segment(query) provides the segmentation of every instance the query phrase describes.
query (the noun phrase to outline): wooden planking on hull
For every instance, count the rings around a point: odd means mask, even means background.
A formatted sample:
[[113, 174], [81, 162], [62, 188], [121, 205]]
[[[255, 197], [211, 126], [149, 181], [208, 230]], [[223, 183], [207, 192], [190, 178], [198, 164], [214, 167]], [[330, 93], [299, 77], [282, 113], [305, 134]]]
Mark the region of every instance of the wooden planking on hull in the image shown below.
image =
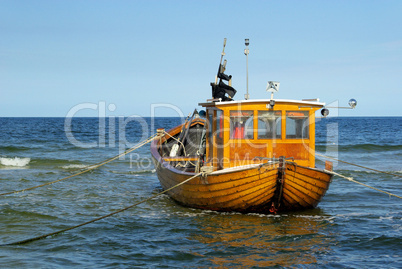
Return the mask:
[[293, 175], [295, 176], [288, 176], [287, 179], [288, 182], [294, 183], [294, 186], [297, 186], [298, 189], [310, 194], [310, 196], [315, 197], [317, 197], [318, 200], [325, 194], [328, 188], [328, 186], [325, 188], [318, 187], [311, 184], [305, 181], [303, 177], [299, 177], [298, 175]]
[[[227, 188], [216, 188], [215, 184], [205, 183], [205, 185], [201, 185], [183, 186], [176, 188], [177, 192], [181, 192], [190, 197], [200, 197], [214, 195], [219, 196], [219, 194], [225, 195], [248, 189], [249, 188], [265, 182], [265, 177], [259, 178], [255, 177], [249, 179], [253, 179], [245, 182], [241, 184], [235, 185], [237, 186], [232, 185], [231, 187]], [[162, 182], [168, 186], [175, 186], [174, 180], [166, 175], [164, 174]], [[222, 186], [222, 183], [218, 184]], [[174, 190], [171, 191], [174, 192]]]
[[[267, 204], [273, 195], [272, 186], [269, 182], [250, 189], [246, 192], [240, 192], [236, 195], [229, 197], [222, 197], [222, 200], [218, 199], [212, 198], [208, 201], [208, 206], [212, 208], [220, 208], [221, 211], [243, 211], [249, 207], [253, 207], [257, 208], [262, 205]], [[256, 197], [261, 198], [261, 196], [264, 196], [264, 199], [258, 199], [255, 203], [252, 202]]]
[[[234, 201], [243, 198], [241, 197], [252, 196], [248, 199], [253, 199], [260, 194], [259, 191], [262, 190], [266, 193], [273, 193], [276, 183], [276, 175], [272, 175], [269, 177], [262, 177], [256, 181], [247, 183], [239, 186], [235, 188], [231, 188], [223, 190], [208, 191], [199, 191], [201, 192], [193, 191], [190, 192], [182, 189], [175, 189], [168, 193], [175, 199], [185, 204], [200, 204], [205, 205], [209, 204], [211, 205], [215, 204], [226, 203], [226, 206], [233, 206]], [[165, 175], [161, 177], [161, 183], [164, 189], [171, 187], [173, 183], [168, 180], [165, 173]]]
[[325, 194], [331, 181], [331, 176], [330, 174], [312, 169], [294, 165], [287, 165], [287, 170], [286, 177], [284, 181], [283, 192], [283, 201], [287, 209], [300, 208], [315, 208]]
[[301, 198], [302, 193], [301, 193], [296, 190], [290, 188], [292, 187], [286, 188], [284, 186], [283, 194], [283, 198], [285, 201], [285, 203], [289, 209], [293, 209], [293, 208], [297, 209], [304, 208], [311, 208], [315, 207], [312, 205], [315, 203], [309, 203], [304, 200], [302, 196]]
[[[172, 195], [172, 198], [181, 204], [192, 207], [211, 210], [222, 211], [250, 212], [263, 212], [262, 208], [265, 208], [269, 205], [274, 193], [273, 191], [267, 193], [267, 188], [263, 187], [258, 190], [254, 190], [253, 193], [249, 193], [243, 196], [236, 196], [233, 200], [222, 202], [214, 202], [214, 199], [210, 199], [205, 202], [201, 203], [200, 201], [196, 201], [192, 203], [188, 201], [182, 201], [175, 199]], [[266, 214], [269, 211], [264, 210]]]
[[284, 183], [284, 188], [283, 186], [284, 191], [282, 192], [292, 194], [296, 197], [298, 197], [296, 199], [294, 198], [298, 203], [304, 207], [308, 208], [315, 207], [315, 206], [319, 201], [314, 198], [310, 196], [293, 185], [288, 183]]
[[306, 188], [319, 194], [325, 192], [328, 188], [330, 183], [319, 179], [315, 179], [305, 175], [298, 173], [290, 172], [292, 173], [287, 173], [292, 176], [288, 178], [293, 178], [301, 184]]
[[318, 171], [308, 168], [297, 166], [289, 167], [293, 173], [287, 173], [289, 180], [293, 182], [298, 185], [305, 190], [306, 193], [311, 193], [311, 196], [314, 197], [317, 195], [317, 199], [320, 200], [325, 194], [328, 189], [332, 179], [332, 175], [322, 171]]
[[[276, 170], [272, 170], [265, 173], [252, 175], [239, 179], [232, 180], [229, 176], [226, 181], [220, 181], [216, 182], [218, 178], [223, 176], [216, 176], [210, 175], [205, 178], [200, 177], [194, 180], [193, 184], [186, 184], [179, 187], [185, 192], [194, 192], [198, 193], [209, 192], [227, 192], [229, 193], [233, 190], [240, 189], [247, 186], [249, 184], [261, 182], [268, 179], [272, 180], [276, 180]], [[166, 185], [173, 186], [185, 180], [190, 176], [185, 176], [179, 177], [173, 173], [171, 173], [164, 171], [166, 172], [160, 173], [161, 180], [170, 183]]]
[[313, 181], [317, 181], [317, 180], [325, 182], [330, 183], [332, 178], [332, 175], [323, 171], [314, 169], [312, 168], [305, 167], [298, 165], [291, 164], [287, 164], [287, 169], [297, 173], [303, 175], [310, 177]]
[[302, 197], [305, 196], [309, 198], [309, 200], [313, 199], [317, 201], [319, 201], [321, 198], [323, 194], [321, 193], [316, 193], [302, 186], [300, 183], [303, 183], [293, 177], [286, 176], [286, 182], [283, 184], [287, 184], [294, 189], [304, 194], [303, 195]]
[[[258, 207], [259, 205], [268, 203], [273, 195], [276, 185], [276, 169], [269, 170], [264, 173], [258, 173], [255, 171], [249, 171], [249, 176], [244, 178], [240, 178], [241, 176], [232, 173], [230, 176], [226, 175], [227, 179], [223, 181], [224, 175], [221, 174], [216, 176], [210, 175], [205, 179], [199, 178], [193, 180], [196, 182], [190, 185], [185, 184], [169, 192], [170, 196], [181, 204], [199, 208], [206, 208], [215, 210], [219, 207], [220, 211], [242, 211], [249, 207]], [[157, 171], [162, 187], [166, 189], [184, 180], [189, 177], [188, 175], [178, 174], [159, 165]], [[259, 170], [257, 168], [251, 170]], [[216, 181], [219, 183], [211, 183]]]

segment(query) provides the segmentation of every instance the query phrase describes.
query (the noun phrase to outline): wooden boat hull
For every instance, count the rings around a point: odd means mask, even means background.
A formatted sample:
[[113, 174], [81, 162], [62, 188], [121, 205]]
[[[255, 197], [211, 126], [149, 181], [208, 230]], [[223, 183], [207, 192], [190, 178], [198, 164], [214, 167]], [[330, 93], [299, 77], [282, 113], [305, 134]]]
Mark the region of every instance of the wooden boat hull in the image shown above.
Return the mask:
[[[270, 213], [275, 213], [279, 211], [288, 211], [312, 208], [316, 207], [321, 199], [325, 194], [330, 184], [332, 175], [322, 170], [301, 166], [285, 160], [282, 164], [277, 162], [248, 165], [220, 170], [197, 177], [184, 184], [173, 189], [166, 193], [173, 199], [184, 206], [217, 211], [225, 211]], [[152, 142], [151, 147], [151, 153], [158, 178], [164, 190], [171, 188], [197, 174], [193, 171], [189, 172], [175, 167], [160, 154], [159, 147], [164, 139], [160, 139]], [[179, 132], [180, 128], [176, 127], [168, 132], [172, 136]]]
[[[256, 212], [268, 211], [270, 204], [276, 188], [277, 172], [275, 167], [255, 167], [250, 168], [239, 169], [222, 173], [214, 173], [207, 175], [198, 177], [168, 192], [169, 196], [179, 203], [189, 207], [219, 211]], [[164, 189], [170, 188], [195, 175], [195, 173], [184, 172], [171, 167], [168, 163], [160, 162], [154, 157], [154, 162], [159, 180]]]
[[324, 171], [287, 163], [286, 166], [286, 174], [283, 183], [283, 190], [281, 206], [285, 209], [293, 210], [300, 209], [315, 208], [321, 200], [328, 189], [332, 179], [332, 174]]

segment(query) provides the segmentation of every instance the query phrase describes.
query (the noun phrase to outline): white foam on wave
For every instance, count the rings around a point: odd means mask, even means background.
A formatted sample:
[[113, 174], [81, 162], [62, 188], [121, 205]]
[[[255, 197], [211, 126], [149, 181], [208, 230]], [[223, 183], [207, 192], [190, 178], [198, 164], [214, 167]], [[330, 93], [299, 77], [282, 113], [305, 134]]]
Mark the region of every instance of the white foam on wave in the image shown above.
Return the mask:
[[157, 171], [154, 169], [150, 169], [152, 170], [145, 170], [129, 171], [119, 171], [113, 170], [109, 171], [112, 173], [119, 174], [122, 174], [137, 175], [150, 173], [154, 173]]
[[[355, 169], [351, 170], [348, 171], [352, 172], [361, 172], [369, 174], [374, 174], [383, 173], [380, 171], [373, 171], [365, 169]], [[402, 173], [402, 170], [386, 169], [384, 171], [384, 169], [381, 171], [388, 173]]]
[[67, 165], [60, 167], [63, 169], [80, 169], [88, 167], [87, 165], [81, 164], [69, 164], [71, 165]]
[[27, 166], [29, 163], [31, 159], [29, 158], [22, 158], [16, 157], [12, 158], [0, 157], [0, 164], [5, 166], [22, 167]]
[[393, 218], [393, 216], [389, 216], [385, 217], [380, 216], [379, 219], [380, 221], [387, 220], [392, 220]]

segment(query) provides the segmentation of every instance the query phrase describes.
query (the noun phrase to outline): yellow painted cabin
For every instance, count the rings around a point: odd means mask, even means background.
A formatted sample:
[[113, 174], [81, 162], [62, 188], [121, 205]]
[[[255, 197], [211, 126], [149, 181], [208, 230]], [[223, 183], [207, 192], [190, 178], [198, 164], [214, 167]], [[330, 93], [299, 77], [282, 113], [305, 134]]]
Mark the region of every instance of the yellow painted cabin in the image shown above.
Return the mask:
[[278, 158], [282, 156], [293, 159], [298, 165], [315, 168], [315, 112], [325, 105], [315, 100], [296, 101], [292, 100], [274, 100], [274, 106], [269, 105], [271, 100], [243, 100], [241, 101], [211, 102], [198, 104], [206, 108], [207, 129], [206, 144], [206, 165], [213, 166], [215, 170], [257, 163], [265, 161], [256, 159], [256, 157], [269, 158]]

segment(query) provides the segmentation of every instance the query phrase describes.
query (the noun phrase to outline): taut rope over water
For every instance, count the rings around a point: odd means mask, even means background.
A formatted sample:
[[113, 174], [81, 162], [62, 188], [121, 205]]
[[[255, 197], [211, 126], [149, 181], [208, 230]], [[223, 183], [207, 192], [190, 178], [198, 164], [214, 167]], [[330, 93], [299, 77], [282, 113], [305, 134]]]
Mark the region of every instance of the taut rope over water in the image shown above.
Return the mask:
[[158, 134], [153, 135], [147, 139], [133, 147], [120, 154], [101, 162], [93, 165], [87, 166], [88, 167], [84, 170], [69, 176], [50, 182], [24, 189], [20, 190], [13, 191], [5, 193], [0, 193], [0, 196], [8, 195], [22, 192], [30, 190], [49, 185], [77, 176], [83, 174], [100, 167], [123, 156], [145, 145], [161, 135], [160, 133], [156, 133]]
[[188, 182], [193, 179], [202, 175], [206, 175], [208, 173], [201, 172], [181, 182], [174, 186], [159, 193], [141, 201], [127, 207], [108, 214], [97, 218], [78, 225], [72, 226], [68, 228], [47, 234], [32, 238], [24, 240], [6, 244], [1, 244], [0, 246], [18, 245], [27, 243], [43, 239], [47, 237], [56, 235], [76, 228], [86, 225], [122, 212], [138, 205], [148, 201], [167, 192]]
[[357, 181], [355, 180], [351, 177], [347, 177], [332, 171], [329, 173], [331, 173], [337, 176], [341, 177], [350, 181], [364, 186], [375, 190], [380, 192], [385, 193], [391, 196], [394, 196], [398, 198], [402, 199], [402, 197], [391, 193], [386, 191], [384, 191], [374, 187], [368, 185]]
[[[347, 177], [338, 173], [331, 171], [326, 171], [332, 174], [348, 180], [350, 181], [364, 186], [389, 195], [392, 196], [399, 198], [402, 198], [401, 196], [396, 195], [389, 192], [385, 191], [379, 189], [368, 185], [357, 181], [355, 180], [351, 177]], [[388, 174], [393, 176], [402, 177], [402, 176], [384, 171], [378, 170], [363, 166], [344, 161], [337, 159], [336, 158], [323, 155], [316, 153], [316, 155], [326, 158], [341, 162], [347, 164], [355, 166], [369, 170], [381, 173]]]
[[316, 155], [329, 159], [330, 159], [341, 162], [347, 164], [351, 165], [365, 169], [381, 173], [387, 174], [398, 177], [402, 177], [402, 175], [399, 175], [384, 171], [378, 170], [363, 166], [359, 165], [344, 161], [337, 159], [336, 158], [323, 155], [316, 153]]

